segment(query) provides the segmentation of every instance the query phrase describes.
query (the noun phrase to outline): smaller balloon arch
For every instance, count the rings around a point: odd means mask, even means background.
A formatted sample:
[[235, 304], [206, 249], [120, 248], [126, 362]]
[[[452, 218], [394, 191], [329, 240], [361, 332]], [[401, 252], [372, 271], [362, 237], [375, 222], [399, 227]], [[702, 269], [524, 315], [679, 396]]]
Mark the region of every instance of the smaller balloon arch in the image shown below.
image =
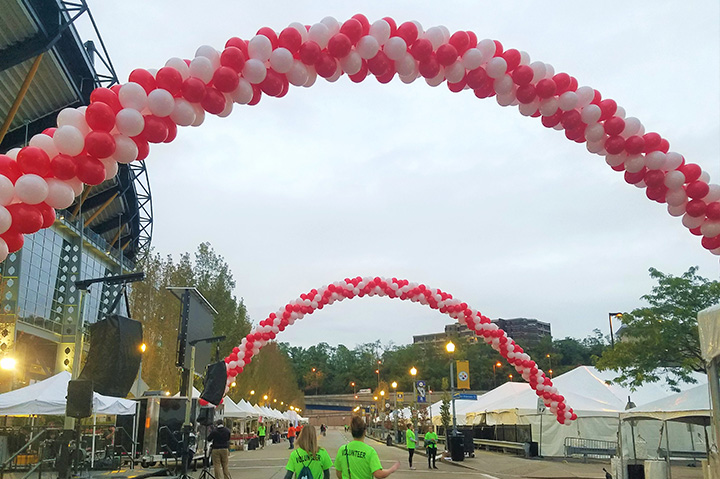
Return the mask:
[[303, 294], [260, 322], [225, 359], [227, 371], [226, 395], [230, 385], [266, 344], [276, 338], [277, 334], [304, 317], [335, 303], [346, 299], [379, 296], [416, 302], [437, 310], [464, 324], [504, 357], [508, 362], [530, 385], [561, 424], [566, 424], [576, 419], [576, 415], [549, 378], [517, 343], [487, 317], [444, 291], [421, 284], [412, 283], [405, 279], [373, 277], [354, 277], [333, 283]]

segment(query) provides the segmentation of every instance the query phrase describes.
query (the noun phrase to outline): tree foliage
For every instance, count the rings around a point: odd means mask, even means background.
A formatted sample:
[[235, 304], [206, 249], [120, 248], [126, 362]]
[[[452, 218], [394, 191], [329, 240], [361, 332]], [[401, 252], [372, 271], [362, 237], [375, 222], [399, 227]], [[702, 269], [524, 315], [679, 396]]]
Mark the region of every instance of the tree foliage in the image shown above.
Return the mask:
[[692, 382], [691, 372], [705, 372], [705, 365], [700, 352], [697, 317], [699, 311], [716, 304], [720, 301], [720, 283], [698, 276], [698, 267], [691, 267], [679, 277], [665, 274], [653, 268], [649, 270], [651, 278], [657, 281], [650, 294], [641, 297], [649, 306], [636, 309], [622, 316], [621, 334], [613, 349], [606, 349], [597, 364], [599, 369], [610, 369], [619, 371], [618, 382], [634, 387], [650, 382], [665, 381], [671, 388], [676, 389], [679, 381]]

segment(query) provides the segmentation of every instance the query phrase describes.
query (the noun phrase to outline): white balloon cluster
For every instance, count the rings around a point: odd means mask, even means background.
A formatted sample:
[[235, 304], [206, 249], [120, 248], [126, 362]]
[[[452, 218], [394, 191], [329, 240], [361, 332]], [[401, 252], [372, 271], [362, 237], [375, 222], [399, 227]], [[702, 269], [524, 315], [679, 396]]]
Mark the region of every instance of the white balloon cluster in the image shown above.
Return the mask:
[[530, 385], [562, 424], [573, 420], [577, 417], [571, 408], [567, 406], [563, 396], [559, 395], [552, 382], [523, 349], [487, 317], [442, 290], [396, 278], [363, 277], [345, 279], [303, 294], [263, 320], [247, 335], [225, 360], [227, 367], [226, 395], [234, 379], [249, 364], [260, 349], [273, 339], [288, 326], [316, 311], [345, 299], [378, 296], [407, 300], [429, 306], [465, 324], [494, 349], [500, 353]]

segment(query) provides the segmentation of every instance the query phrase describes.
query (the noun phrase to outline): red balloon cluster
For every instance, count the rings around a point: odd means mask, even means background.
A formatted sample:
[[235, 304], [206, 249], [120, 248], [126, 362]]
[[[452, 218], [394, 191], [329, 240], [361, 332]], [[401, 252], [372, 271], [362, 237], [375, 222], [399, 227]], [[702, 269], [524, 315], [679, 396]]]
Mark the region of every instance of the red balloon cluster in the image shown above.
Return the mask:
[[557, 420], [562, 424], [575, 420], [577, 416], [554, 387], [552, 382], [524, 350], [487, 317], [442, 290], [396, 278], [389, 279], [378, 277], [356, 277], [343, 280], [303, 294], [260, 322], [225, 359], [227, 367], [227, 381], [226, 392], [237, 375], [241, 373], [263, 346], [296, 321], [337, 301], [368, 296], [381, 296], [416, 302], [437, 310], [465, 324], [506, 359], [511, 366], [523, 377], [543, 400], [547, 407], [557, 416]]

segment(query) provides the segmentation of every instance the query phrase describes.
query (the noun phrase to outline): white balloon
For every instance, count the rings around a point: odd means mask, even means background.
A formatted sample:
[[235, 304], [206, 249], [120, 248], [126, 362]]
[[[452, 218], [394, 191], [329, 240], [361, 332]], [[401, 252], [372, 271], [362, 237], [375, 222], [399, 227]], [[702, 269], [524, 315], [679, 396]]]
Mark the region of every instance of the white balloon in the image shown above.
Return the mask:
[[624, 154], [612, 155], [607, 155], [606, 158], [606, 162], [609, 166], [613, 167], [618, 166], [624, 163], [627, 158], [627, 155], [623, 153]]
[[404, 83], [406, 84], [410, 84], [415, 81], [418, 77], [419, 75], [417, 71], [414, 71], [413, 73], [406, 75], [399, 75], [400, 80]]
[[445, 79], [444, 69], [441, 67], [440, 71], [436, 77], [432, 78], [426, 78], [426, 82], [429, 86], [436, 87], [443, 83]]
[[591, 103], [594, 98], [595, 93], [593, 88], [588, 86], [582, 86], [577, 89], [575, 93], [577, 94], [578, 99], [578, 103], [577, 107], [582, 108], [586, 107]]
[[442, 31], [443, 35], [443, 43], [448, 43], [450, 38], [450, 32], [447, 26], [443, 25], [439, 25], [438, 28]]
[[130, 138], [121, 134], [113, 135], [115, 141], [116, 147], [114, 154], [112, 155], [112, 159], [119, 163], [128, 164], [135, 160], [138, 155], [138, 148], [136, 143]]
[[116, 118], [116, 127], [119, 132], [129, 137], [133, 137], [138, 135], [144, 130], [144, 117], [138, 110], [131, 108], [124, 108], [117, 113]]
[[306, 68], [308, 76], [307, 80], [303, 86], [307, 88], [311, 87], [316, 81], [318, 76], [316, 71], [314, 67], [312, 66], [306, 66]]
[[503, 75], [502, 77], [498, 78], [494, 81], [494, 88], [498, 95], [510, 93], [513, 89], [514, 83], [510, 75]]
[[12, 217], [10, 213], [4, 206], [0, 206], [0, 234], [5, 233], [10, 227], [12, 223]]
[[112, 158], [107, 158], [99, 160], [103, 163], [105, 169], [105, 181], [113, 178], [117, 175], [119, 167], [118, 166], [118, 162]]
[[268, 60], [272, 52], [272, 43], [265, 35], [255, 35], [248, 43], [248, 53], [249, 57], [264, 62]]
[[232, 98], [229, 94], [225, 93], [224, 95], [226, 100], [224, 109], [218, 115], [219, 117], [224, 118], [228, 116], [232, 113], [234, 103]]
[[505, 59], [501, 57], [494, 57], [488, 61], [486, 69], [489, 77], [494, 79], [501, 78], [506, 73], [507, 67], [507, 63]]
[[526, 65], [526, 66], [530, 64], [531, 60], [529, 53], [528, 53], [524, 51], [520, 51], [521, 58], [520, 63], [520, 65]]
[[603, 125], [596, 123], [589, 123], [585, 130], [585, 136], [588, 141], [595, 142], [603, 141], [604, 143], [605, 134]]
[[666, 163], [664, 169], [667, 171], [675, 170], [682, 165], [684, 160], [683, 156], [678, 153], [674, 152], [668, 152], [666, 155]]
[[72, 108], [65, 108], [57, 116], [57, 127], [69, 125], [69, 126], [73, 126], [83, 133], [83, 135], [86, 135], [91, 131], [87, 123], [83, 112], [78, 109]]
[[[411, 76], [416, 77], [416, 73], [418, 69], [418, 66], [414, 58], [410, 53], [405, 53], [402, 58], [395, 62], [395, 67], [399, 75], [408, 77]], [[358, 56], [358, 60], [361, 61], [359, 55]]]
[[[75, 197], [79, 196], [83, 192], [84, 188], [84, 183], [76, 177], [69, 180], [64, 181], [72, 190]], [[52, 206], [57, 209], [61, 209], [60, 207]], [[50, 204], [47, 199], [45, 203]], [[66, 206], [61, 208], [66, 208]], [[49, 186], [50, 188], [50, 181]], [[58, 181], [60, 180], [55, 180]], [[52, 192], [52, 187], [51, 190]]]
[[435, 26], [436, 27], [431, 27], [425, 32], [424, 37], [432, 43], [433, 50], [437, 50], [445, 41], [445, 34], [441, 27]]
[[[466, 71], [461, 61], [457, 61], [450, 65], [445, 68], [445, 76], [448, 82], [453, 83], [457, 83], [463, 80], [464, 76], [465, 78]], [[512, 83], [512, 79], [506, 75], [506, 76], [510, 81]], [[512, 90], [512, 85], [510, 87]]]
[[303, 43], [308, 40], [308, 32], [304, 25], [298, 22], [294, 22], [290, 24], [289, 23], [289, 27], [296, 29], [301, 35], [302, 41]]
[[704, 221], [704, 216], [698, 217], [693, 217], [686, 213], [682, 217], [682, 222], [685, 227], [689, 229], [693, 229], [701, 226]]
[[206, 84], [211, 82], [215, 70], [213, 67], [211, 60], [204, 56], [199, 56], [190, 61], [189, 70], [190, 77], [198, 78]]
[[173, 112], [175, 104], [173, 95], [166, 90], [158, 88], [152, 91], [148, 96], [148, 108], [155, 116], [162, 117], [167, 117]]
[[481, 51], [477, 48], [470, 48], [463, 54], [462, 59], [463, 64], [467, 70], [473, 70], [481, 66], [485, 62], [486, 58]]
[[594, 104], [590, 104], [582, 108], [581, 114], [581, 118], [583, 122], [589, 125], [590, 124], [598, 122], [602, 114], [600, 107]]
[[[45, 201], [48, 205], [56, 209], [63, 209], [69, 207], [73, 202], [75, 197], [82, 192], [82, 182], [76, 178], [67, 182], [52, 178], [47, 180], [48, 194]], [[76, 195], [75, 190], [71, 183], [79, 184], [79, 191]]]
[[559, 107], [557, 98], [553, 97], [541, 100], [539, 110], [543, 116], [550, 116], [554, 115], [557, 111]]
[[555, 71], [553, 66], [550, 64], [546, 63], [545, 66], [546, 71], [545, 78], [551, 78], [555, 75]]
[[11, 204], [12, 201], [15, 195], [14, 185], [10, 179], [3, 175], [0, 175], [0, 205], [5, 206]]
[[[536, 83], [540, 80], [545, 78], [547, 70], [545, 63], [540, 61], [536, 61], [529, 65], [533, 70], [534, 74], [533, 76], [532, 83]], [[495, 47], [493, 43], [493, 55], [494, 53], [494, 47]]]
[[321, 23], [328, 27], [329, 32], [331, 37], [338, 33], [340, 30], [340, 24], [337, 19], [331, 16], [327, 16], [321, 20]]
[[377, 40], [380, 45], [383, 45], [389, 40], [391, 32], [391, 28], [387, 21], [381, 19], [376, 21], [370, 26], [369, 31], [369, 35], [373, 37]]
[[564, 111], [568, 111], [572, 110], [576, 108], [578, 102], [578, 98], [576, 92], [569, 91], [560, 95], [558, 104], [560, 109]]
[[709, 183], [710, 181], [710, 176], [708, 172], [704, 171], [702, 171], [700, 176], [698, 180], [703, 182], [705, 183]]
[[590, 153], [597, 154], [601, 153], [604, 149], [604, 138], [603, 140], [595, 141], [590, 141], [588, 140], [586, 144], [586, 148]]
[[118, 95], [120, 103], [124, 108], [131, 108], [136, 110], [139, 112], [143, 111], [147, 105], [147, 95], [143, 87], [138, 84], [133, 82], [129, 82], [121, 86]]
[[175, 68], [180, 73], [183, 80], [185, 80], [190, 77], [189, 71], [189, 67], [186, 62], [182, 59], [177, 57], [173, 57], [168, 60], [165, 64], [165, 66]]
[[624, 119], [626, 114], [626, 112], [624, 108], [620, 106], [618, 106], [616, 112], [614, 116], [616, 116]]
[[336, 61], [336, 67], [335, 71], [331, 76], [326, 78], [326, 81], [330, 82], [334, 82], [338, 80], [342, 74], [343, 72], [338, 63]]
[[327, 47], [329, 40], [331, 36], [330, 31], [326, 25], [322, 23], [313, 24], [308, 32], [308, 39], [317, 43], [322, 50]]
[[15, 183], [15, 193], [19, 200], [25, 203], [33, 205], [38, 204], [44, 201], [48, 194], [48, 187], [46, 181], [41, 176], [33, 174], [24, 174], [17, 179]]
[[14, 160], [17, 160], [17, 156], [21, 149], [16, 147], [9, 150], [4, 154]]
[[681, 187], [676, 189], [669, 189], [666, 195], [666, 201], [669, 205], [676, 206], [685, 205], [688, 200], [687, 194], [685, 192]]
[[202, 45], [196, 50], [195, 57], [204, 57], [210, 60], [212, 69], [213, 71], [217, 69], [220, 65], [220, 54], [214, 47], [207, 45]]
[[56, 130], [53, 137], [53, 141], [58, 151], [71, 156], [79, 155], [84, 150], [84, 135], [76, 128], [69, 125], [65, 125]]
[[195, 119], [191, 126], [195, 127], [199, 126], [204, 122], [205, 116], [205, 111], [200, 105], [192, 104], [191, 104], [193, 108], [195, 111]]
[[396, 61], [403, 57], [407, 52], [408, 48], [406, 43], [404, 39], [400, 37], [391, 37], [384, 45], [383, 50], [390, 60]]
[[627, 138], [631, 136], [637, 135], [640, 131], [642, 127], [640, 120], [634, 117], [629, 117], [625, 119], [625, 127], [621, 134], [622, 137]]
[[647, 154], [646, 157], [646, 166], [651, 170], [658, 170], [662, 169], [665, 165], [667, 160], [666, 155], [660, 151], [654, 151]]
[[295, 86], [304, 86], [308, 79], [308, 70], [304, 64], [299, 60], [294, 60], [292, 69], [288, 72], [287, 76], [289, 83]]
[[29, 146], [34, 146], [40, 148], [46, 152], [51, 159], [58, 155], [58, 151], [53, 141], [52, 137], [44, 134], [36, 134], [31, 138], [29, 142]]
[[715, 221], [709, 220], [704, 222], [701, 226], [701, 231], [702, 235], [709, 238], [713, 238], [720, 235], [720, 221]]
[[0, 237], [0, 262], [4, 261], [7, 257], [9, 254], [9, 249], [6, 242], [2, 239]]
[[720, 256], [720, 248], [716, 248], [712, 250], [709, 251], [714, 255], [719, 256]]
[[366, 35], [361, 38], [358, 43], [356, 49], [357, 51], [363, 59], [367, 60], [375, 57], [379, 50], [380, 44], [376, 38], [370, 35]]
[[249, 81], [244, 78], [240, 78], [239, 82], [237, 87], [231, 94], [233, 101], [239, 104], [248, 104], [252, 100], [254, 93], [252, 86]]
[[539, 100], [535, 99], [533, 102], [525, 104], [521, 103], [519, 106], [520, 113], [524, 116], [531, 116], [538, 110], [539, 104]]
[[191, 126], [195, 119], [195, 110], [189, 102], [182, 98], [176, 98], [174, 101], [174, 105], [172, 113], [170, 115], [171, 120], [180, 126]]
[[[340, 60], [340, 63], [343, 71], [349, 75], [353, 75], [357, 73], [361, 70], [362, 66], [362, 59], [360, 55], [356, 50], [352, 50], [349, 54]], [[396, 63], [396, 68], [399, 73], [403, 59]]]
[[709, 184], [709, 191], [707, 195], [702, 199], [708, 204], [713, 202], [720, 201], [720, 185], [714, 184]]
[[641, 155], [635, 155], [628, 158], [624, 161], [626, 171], [632, 173], [636, 173], [641, 171], [645, 166], [645, 158]]
[[288, 73], [293, 66], [294, 59], [292, 53], [285, 48], [279, 47], [273, 51], [270, 55], [269, 60], [271, 65], [273, 69], [279, 73], [284, 74]]
[[514, 92], [510, 91], [511, 92], [496, 95], [496, 99], [498, 104], [501, 106], [510, 106], [514, 102], [516, 98]]
[[243, 75], [250, 83], [255, 84], [259, 84], [265, 79], [267, 74], [267, 70], [265, 66], [263, 61], [256, 59], [252, 59], [252, 58], [247, 60], [244, 66], [243, 71]]

